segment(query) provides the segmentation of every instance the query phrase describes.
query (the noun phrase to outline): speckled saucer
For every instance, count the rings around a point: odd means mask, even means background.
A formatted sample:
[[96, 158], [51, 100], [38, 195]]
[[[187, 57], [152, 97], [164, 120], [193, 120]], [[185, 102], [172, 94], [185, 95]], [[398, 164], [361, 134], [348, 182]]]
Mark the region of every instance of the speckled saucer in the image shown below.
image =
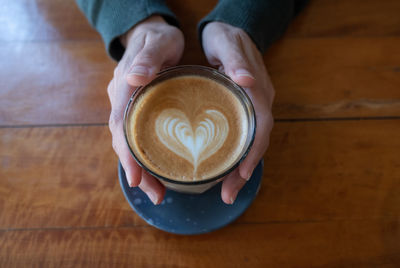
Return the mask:
[[225, 226], [237, 219], [250, 205], [255, 198], [259, 190], [262, 176], [263, 166], [262, 160], [256, 168], [251, 178], [239, 193], [236, 200], [233, 205], [226, 205], [222, 200], [220, 195], [221, 191], [221, 182], [202, 194], [184, 194], [169, 190], [166, 191], [164, 201], [159, 205], [153, 205], [144, 192], [137, 187], [131, 188], [128, 186], [124, 171], [120, 163], [118, 169], [119, 179], [124, 195], [135, 212], [149, 224], [164, 231], [176, 234], [183, 234], [187, 235], [207, 233]]

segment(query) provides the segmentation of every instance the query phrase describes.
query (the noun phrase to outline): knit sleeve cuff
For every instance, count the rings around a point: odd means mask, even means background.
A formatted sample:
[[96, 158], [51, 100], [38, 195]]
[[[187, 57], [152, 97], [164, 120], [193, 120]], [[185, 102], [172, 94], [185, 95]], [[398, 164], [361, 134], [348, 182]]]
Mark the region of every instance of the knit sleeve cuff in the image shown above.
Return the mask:
[[169, 24], [179, 27], [178, 20], [172, 12], [166, 5], [163, 0], [152, 0], [150, 1], [101, 1], [101, 4], [88, 6], [83, 11], [87, 16], [92, 25], [94, 26], [101, 35], [107, 50], [110, 57], [117, 61], [121, 59], [124, 53], [125, 49], [118, 38], [134, 26], [152, 15], [161, 15]]
[[274, 41], [284, 33], [294, 13], [294, 8], [293, 1], [283, 0], [260, 0], [254, 1], [232, 0], [220, 0], [217, 5], [206, 17], [202, 19], [198, 25], [199, 40], [202, 40], [202, 32], [207, 23], [214, 21], [223, 22], [242, 29], [247, 33], [256, 45], [259, 50], [263, 53], [271, 44]]

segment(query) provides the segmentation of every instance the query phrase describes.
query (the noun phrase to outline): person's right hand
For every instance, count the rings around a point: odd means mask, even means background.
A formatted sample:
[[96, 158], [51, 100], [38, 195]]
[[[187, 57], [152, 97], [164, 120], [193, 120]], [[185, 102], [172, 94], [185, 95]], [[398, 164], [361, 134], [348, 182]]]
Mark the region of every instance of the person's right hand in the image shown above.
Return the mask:
[[111, 104], [111, 112], [109, 121], [109, 125], [112, 135], [112, 141], [113, 147], [125, 171], [128, 182], [131, 187], [138, 186], [143, 190], [154, 204], [159, 204], [163, 199], [165, 192], [165, 187], [156, 179], [140, 167], [132, 157], [124, 136], [123, 127], [123, 115], [129, 99], [136, 87], [149, 83], [156, 75], [161, 70], [167, 67], [176, 65], [180, 59], [182, 55], [184, 47], [184, 40], [182, 32], [179, 29], [168, 24], [159, 16], [152, 16], [133, 27], [129, 32], [120, 38], [126, 49], [122, 59], [118, 64], [114, 71], [114, 76], [108, 86], [108, 92]]

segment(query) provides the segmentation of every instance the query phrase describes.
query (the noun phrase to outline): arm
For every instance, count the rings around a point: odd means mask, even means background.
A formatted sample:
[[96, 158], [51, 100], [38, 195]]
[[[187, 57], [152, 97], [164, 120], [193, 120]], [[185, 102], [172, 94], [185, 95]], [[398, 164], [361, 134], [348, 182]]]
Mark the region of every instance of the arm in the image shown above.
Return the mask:
[[231, 173], [224, 179], [221, 192], [222, 200], [228, 204], [232, 204], [240, 190], [251, 176], [254, 169], [267, 150], [270, 135], [273, 125], [272, 106], [275, 90], [265, 67], [262, 55], [269, 45], [281, 35], [296, 12], [297, 8], [294, 4], [306, 1], [284, 0], [254, 0], [250, 1], [238, 0], [221, 0], [212, 12], [199, 23], [199, 31], [205, 55], [210, 64], [216, 66], [238, 84], [244, 88], [252, 101], [256, 114], [257, 128], [253, 146], [246, 158], [235, 171]]
[[166, 22], [171, 25], [178, 26], [178, 22], [175, 16], [168, 8], [163, 0], [134, 1], [124, 0], [76, 0], [78, 5], [89, 21], [92, 26], [100, 33], [106, 46], [106, 48], [110, 56], [115, 60], [119, 61], [124, 53], [125, 49], [118, 37], [119, 37], [126, 33], [137, 24], [153, 15], [161, 15]]

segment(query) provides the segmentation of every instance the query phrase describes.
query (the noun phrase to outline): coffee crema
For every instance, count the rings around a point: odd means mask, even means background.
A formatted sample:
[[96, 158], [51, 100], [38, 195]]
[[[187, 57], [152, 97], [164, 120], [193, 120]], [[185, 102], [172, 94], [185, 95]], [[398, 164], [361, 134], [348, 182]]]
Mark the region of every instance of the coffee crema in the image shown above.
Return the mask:
[[245, 109], [237, 96], [224, 86], [210, 79], [194, 75], [185, 75], [162, 81], [146, 89], [137, 99], [129, 114], [128, 125], [129, 130], [127, 136], [131, 149], [140, 162], [157, 175], [176, 181], [197, 181], [210, 179], [223, 173], [231, 168], [240, 158], [245, 145], [248, 131], [248, 120]]

